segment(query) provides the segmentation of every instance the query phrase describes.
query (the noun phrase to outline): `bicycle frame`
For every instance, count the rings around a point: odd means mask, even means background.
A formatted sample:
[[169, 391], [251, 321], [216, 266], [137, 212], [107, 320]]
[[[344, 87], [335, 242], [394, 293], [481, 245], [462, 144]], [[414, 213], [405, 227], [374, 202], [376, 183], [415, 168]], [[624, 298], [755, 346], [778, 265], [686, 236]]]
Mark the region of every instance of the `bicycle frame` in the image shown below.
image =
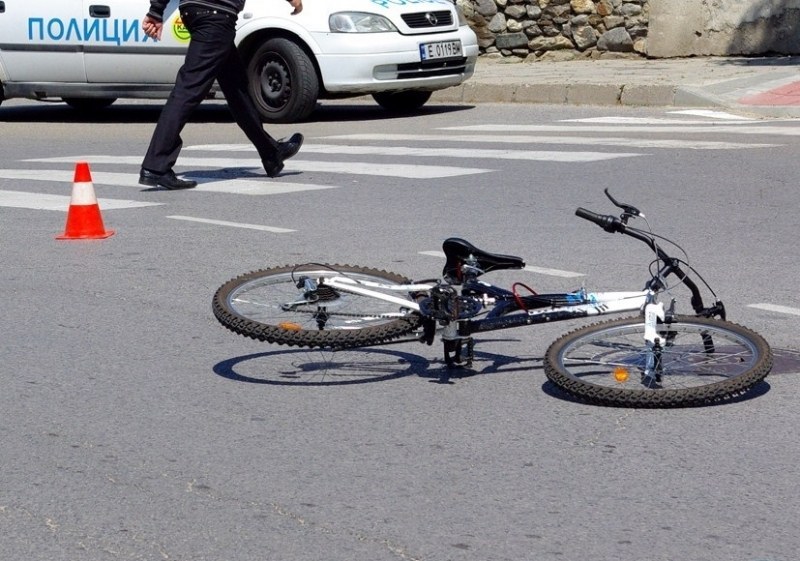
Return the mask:
[[[584, 290], [574, 292], [537, 295], [517, 298], [512, 292], [482, 281], [470, 280], [462, 286], [461, 293], [481, 294], [483, 306], [489, 309], [486, 317], [479, 319], [455, 318], [461, 325], [458, 335], [463, 337], [474, 333], [490, 331], [563, 320], [636, 311], [641, 311], [646, 303], [655, 299], [655, 292], [650, 289], [638, 291], [588, 293]], [[338, 290], [397, 304], [406, 309], [421, 312], [420, 304], [383, 292], [428, 292], [437, 285], [427, 283], [398, 285], [369, 282], [357, 282], [341, 276], [319, 278], [318, 282]]]

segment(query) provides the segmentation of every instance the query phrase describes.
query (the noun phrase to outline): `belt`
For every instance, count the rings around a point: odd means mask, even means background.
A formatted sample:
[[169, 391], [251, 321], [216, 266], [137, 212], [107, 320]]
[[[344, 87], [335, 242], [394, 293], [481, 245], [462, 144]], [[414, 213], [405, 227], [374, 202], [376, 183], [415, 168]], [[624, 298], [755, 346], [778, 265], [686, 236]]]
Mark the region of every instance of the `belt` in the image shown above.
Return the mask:
[[214, 9], [202, 8], [196, 8], [191, 7], [187, 8], [184, 8], [180, 11], [183, 13], [190, 13], [196, 16], [213, 14], [216, 15], [222, 15], [234, 19], [238, 19], [238, 15], [239, 14], [235, 15], [227, 11]]

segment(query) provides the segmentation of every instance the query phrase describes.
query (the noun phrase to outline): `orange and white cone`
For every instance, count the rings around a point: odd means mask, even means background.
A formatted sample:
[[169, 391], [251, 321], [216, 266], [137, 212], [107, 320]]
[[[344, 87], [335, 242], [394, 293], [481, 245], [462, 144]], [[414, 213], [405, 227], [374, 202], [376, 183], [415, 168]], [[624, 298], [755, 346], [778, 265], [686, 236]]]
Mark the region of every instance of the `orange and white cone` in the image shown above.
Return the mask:
[[95, 193], [88, 162], [77, 162], [75, 169], [72, 194], [64, 234], [55, 238], [60, 240], [73, 239], [102, 239], [107, 238], [114, 234], [114, 230], [105, 230]]

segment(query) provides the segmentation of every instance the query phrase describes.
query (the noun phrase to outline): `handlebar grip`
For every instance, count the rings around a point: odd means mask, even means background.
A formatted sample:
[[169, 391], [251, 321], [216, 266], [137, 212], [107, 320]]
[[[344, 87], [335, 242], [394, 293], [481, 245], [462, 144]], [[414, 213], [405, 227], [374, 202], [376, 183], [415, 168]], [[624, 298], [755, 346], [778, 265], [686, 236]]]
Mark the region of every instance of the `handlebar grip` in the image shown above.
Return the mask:
[[616, 217], [609, 215], [601, 215], [580, 207], [574, 213], [579, 217], [595, 223], [609, 233], [622, 232], [625, 230], [625, 225]]

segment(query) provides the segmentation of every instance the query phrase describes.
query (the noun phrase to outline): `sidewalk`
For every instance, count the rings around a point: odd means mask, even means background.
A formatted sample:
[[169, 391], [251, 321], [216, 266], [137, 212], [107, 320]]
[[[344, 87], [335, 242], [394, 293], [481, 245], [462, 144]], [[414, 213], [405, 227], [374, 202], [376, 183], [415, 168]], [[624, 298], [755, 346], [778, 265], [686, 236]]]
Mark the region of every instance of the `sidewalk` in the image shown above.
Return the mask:
[[701, 107], [724, 109], [767, 118], [800, 118], [800, 57], [701, 57], [653, 60], [634, 58], [587, 60], [522, 62], [517, 59], [482, 56], [478, 61], [474, 76], [462, 85], [435, 93], [433, 99], [437, 101], [456, 101], [470, 103], [533, 103], [599, 105]]

